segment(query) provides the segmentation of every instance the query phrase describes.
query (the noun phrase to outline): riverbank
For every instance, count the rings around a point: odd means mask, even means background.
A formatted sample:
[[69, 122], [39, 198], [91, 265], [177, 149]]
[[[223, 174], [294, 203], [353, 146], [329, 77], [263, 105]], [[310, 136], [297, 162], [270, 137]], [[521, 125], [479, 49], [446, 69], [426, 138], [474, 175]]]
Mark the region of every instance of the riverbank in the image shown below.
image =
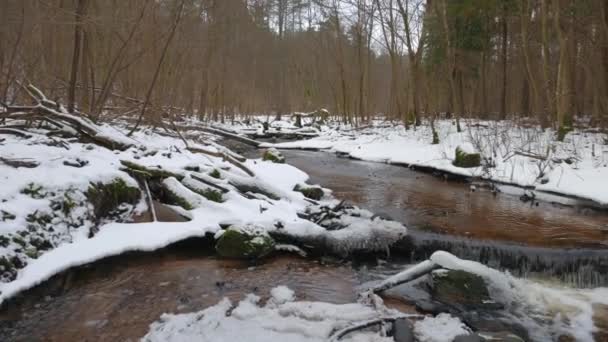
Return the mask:
[[[485, 180], [496, 183], [514, 185], [534, 192], [573, 197], [593, 201], [600, 208], [608, 209], [608, 153], [607, 134], [589, 129], [577, 129], [568, 133], [563, 142], [556, 141], [556, 133], [549, 129], [543, 130], [535, 126], [525, 126], [509, 121], [495, 121], [461, 120], [462, 132], [458, 132], [453, 120], [436, 120], [435, 125], [438, 143], [433, 145], [433, 133], [430, 126], [426, 124], [406, 130], [401, 124], [384, 122], [376, 120], [370, 125], [359, 128], [335, 123], [316, 127], [317, 136], [310, 139], [277, 143], [266, 143], [261, 146], [283, 149], [326, 150], [355, 159], [414, 167], [457, 177]], [[480, 153], [481, 165], [477, 167], [463, 168], [454, 165], [455, 151], [459, 146], [464, 150]], [[287, 116], [283, 121], [271, 122], [269, 130], [270, 134], [299, 130]], [[251, 134], [253, 128], [259, 137], [263, 130], [255, 124], [243, 125], [238, 123], [224, 126], [244, 134]]]
[[[126, 137], [121, 127], [100, 126], [95, 128], [124, 143], [125, 148], [113, 150], [71, 138], [51, 137], [44, 128], [16, 134], [1, 134], [0, 151], [4, 161], [0, 165], [1, 209], [0, 234], [0, 303], [66, 269], [130, 251], [151, 251], [191, 237], [206, 237], [219, 243], [224, 232], [231, 230], [231, 237], [247, 238], [241, 251], [217, 250], [253, 258], [267, 254], [275, 248], [303, 252], [292, 246], [284, 246], [282, 240], [312, 246], [319, 253], [333, 253], [347, 255], [356, 250], [385, 252], [386, 247], [406, 235], [406, 228], [399, 223], [372, 218], [373, 213], [350, 206], [339, 206], [339, 202], [317, 187], [315, 200], [308, 198], [305, 173], [289, 165], [270, 161], [246, 159], [215, 143], [212, 136], [186, 142], [179, 138], [162, 135], [148, 130], [140, 131], [130, 138]], [[160, 222], [150, 203], [161, 201], [186, 220], [179, 222]], [[151, 222], [132, 222], [134, 218], [150, 212]]]

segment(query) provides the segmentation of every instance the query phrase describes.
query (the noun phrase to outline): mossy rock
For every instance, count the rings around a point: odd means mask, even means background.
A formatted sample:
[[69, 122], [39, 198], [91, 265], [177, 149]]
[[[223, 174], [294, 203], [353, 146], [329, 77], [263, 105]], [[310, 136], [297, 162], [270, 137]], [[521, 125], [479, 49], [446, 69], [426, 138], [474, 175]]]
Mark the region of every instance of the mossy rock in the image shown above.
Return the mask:
[[221, 174], [219, 170], [215, 169], [212, 169], [214, 170], [209, 173], [209, 176], [214, 178], [219, 179], [221, 178]]
[[198, 193], [207, 199], [214, 202], [221, 203], [224, 201], [222, 195], [222, 193], [216, 190], [210, 189], [208, 189], [201, 192], [196, 192]]
[[453, 166], [464, 168], [470, 168], [477, 167], [481, 166], [481, 157], [480, 153], [468, 153], [464, 151], [461, 147], [457, 147], [455, 153], [455, 158], [453, 162]]
[[277, 149], [273, 148], [268, 148], [264, 153], [262, 159], [265, 161], [270, 161], [274, 163], [285, 163], [285, 158]]
[[300, 192], [307, 198], [314, 200], [320, 200], [324, 195], [323, 189], [321, 187], [311, 186], [299, 185], [299, 184], [295, 186], [294, 191]]
[[6, 281], [4, 282], [12, 281], [16, 278], [17, 274], [17, 269], [13, 263], [10, 259], [4, 256], [0, 256], [0, 281]]
[[485, 280], [478, 275], [460, 270], [451, 270], [447, 271], [438, 271], [432, 273], [432, 292], [433, 299], [442, 303], [458, 307], [473, 308], [495, 308], [497, 305], [491, 299]]
[[43, 190], [44, 190], [42, 185], [37, 184], [33, 183], [28, 183], [28, 185], [20, 191], [21, 193], [29, 196], [35, 199], [39, 199], [44, 198], [45, 194]]
[[217, 241], [215, 248], [219, 255], [227, 258], [250, 259], [255, 259], [263, 257], [267, 255], [274, 250], [275, 243], [273, 238], [261, 227], [253, 225], [237, 226], [233, 225], [228, 228], [220, 237]]
[[117, 178], [109, 183], [101, 183], [91, 184], [89, 188], [85, 194], [87, 198], [93, 205], [96, 218], [107, 217], [123, 203], [135, 204], [139, 201], [141, 194], [139, 188], [127, 185], [127, 184], [122, 178]]

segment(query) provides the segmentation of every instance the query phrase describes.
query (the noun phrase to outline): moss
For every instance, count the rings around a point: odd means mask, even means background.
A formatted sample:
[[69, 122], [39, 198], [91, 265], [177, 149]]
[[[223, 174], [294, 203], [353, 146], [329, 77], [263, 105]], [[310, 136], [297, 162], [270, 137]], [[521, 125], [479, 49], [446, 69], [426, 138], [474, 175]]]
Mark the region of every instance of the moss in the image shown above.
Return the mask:
[[63, 199], [61, 208], [64, 215], [68, 216], [72, 209], [76, 207], [76, 203], [71, 197], [67, 191], [65, 194], [64, 192], [64, 199]]
[[438, 134], [434, 129], [432, 133], [433, 141], [432, 139], [432, 144], [438, 144], [440, 143]]
[[92, 204], [94, 208], [96, 218], [107, 217], [123, 203], [136, 204], [139, 199], [141, 194], [139, 188], [130, 186], [121, 178], [116, 178], [111, 182], [106, 184], [102, 183], [91, 184], [85, 195]]
[[464, 152], [460, 147], [456, 147], [455, 158], [452, 164], [457, 167], [466, 168], [479, 167], [481, 164], [481, 157], [480, 153], [470, 153]]
[[0, 210], [1, 218], [2, 221], [14, 220], [16, 217], [15, 215], [6, 211], [2, 210]]
[[2, 235], [0, 235], [0, 247], [8, 247], [9, 243], [10, 243], [10, 239], [6, 236]]
[[207, 199], [216, 202], [221, 203], [223, 202], [222, 193], [218, 191], [211, 189], [205, 189], [207, 190], [199, 191], [194, 191], [197, 193], [201, 195]]
[[316, 200], [320, 200], [324, 195], [323, 189], [319, 187], [309, 186], [311, 187], [306, 186], [302, 186], [298, 184], [294, 187], [294, 191], [300, 192], [306, 197], [310, 199]]
[[563, 142], [567, 134], [572, 131], [572, 128], [569, 126], [560, 126], [558, 129], [557, 136], [557, 140], [561, 142]]
[[490, 296], [484, 279], [477, 275], [460, 270], [452, 270], [444, 272], [434, 272], [432, 275], [432, 293], [434, 299], [446, 304], [457, 305], [462, 305], [466, 307], [474, 307], [485, 306], [493, 302]]
[[33, 259], [37, 259], [39, 255], [39, 254], [36, 248], [32, 247], [28, 248], [26, 248], [24, 254]]
[[30, 244], [39, 250], [48, 250], [52, 248], [54, 248], [53, 247], [52, 243], [48, 240], [42, 237], [38, 236], [34, 236], [30, 237]]
[[229, 227], [218, 240], [216, 244], [216, 250], [220, 256], [230, 258], [252, 259], [262, 257], [268, 254], [274, 250], [274, 241], [269, 235], [265, 234], [256, 235], [247, 233], [233, 227]]
[[31, 223], [37, 223], [44, 226], [44, 225], [49, 224], [52, 222], [53, 218], [54, 217], [46, 213], [41, 213], [37, 211], [33, 212], [35, 213], [31, 213], [26, 216], [26, 222]]
[[285, 163], [285, 159], [279, 151], [275, 149], [269, 149], [264, 152], [262, 159], [265, 161], [270, 161], [274, 163]]
[[21, 190], [21, 193], [29, 196], [36, 199], [40, 199], [44, 197], [43, 189], [42, 185], [40, 185], [33, 183], [29, 183], [26, 187]]
[[164, 196], [164, 201], [168, 203], [168, 204], [175, 205], [179, 206], [187, 210], [191, 210], [195, 207], [188, 201], [184, 198], [169, 189], [165, 188]]
[[219, 170], [215, 169], [212, 169], [214, 170], [210, 172], [209, 175], [210, 176], [214, 178], [219, 179], [221, 178], [221, 174]]
[[27, 244], [23, 238], [17, 235], [15, 235], [12, 237], [12, 241], [17, 244], [21, 246], [21, 247], [25, 247]]

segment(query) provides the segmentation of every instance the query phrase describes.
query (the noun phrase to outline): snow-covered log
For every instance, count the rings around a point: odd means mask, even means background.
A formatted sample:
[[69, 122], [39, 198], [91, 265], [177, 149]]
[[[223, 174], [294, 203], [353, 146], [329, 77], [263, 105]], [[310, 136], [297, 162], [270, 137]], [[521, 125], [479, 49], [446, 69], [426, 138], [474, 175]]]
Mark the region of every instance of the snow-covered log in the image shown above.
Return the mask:
[[[99, 145], [112, 149], [125, 150], [134, 144], [134, 142], [114, 134], [110, 134], [103, 132], [101, 128], [85, 117], [76, 115], [69, 113], [58, 103], [50, 100], [37, 88], [30, 84], [25, 88], [33, 99], [38, 103], [33, 106], [7, 106], [7, 112], [0, 114], [2, 118], [25, 119], [32, 119], [43, 120], [50, 119], [51, 123], [54, 122], [69, 126], [81, 135], [89, 139]], [[30, 118], [26, 118], [29, 114]]]
[[386, 279], [372, 289], [373, 293], [378, 293], [399, 285], [405, 283], [412, 281], [436, 269], [441, 268], [441, 266], [430, 260], [425, 260], [417, 265], [410, 268], [404, 271], [392, 276]]

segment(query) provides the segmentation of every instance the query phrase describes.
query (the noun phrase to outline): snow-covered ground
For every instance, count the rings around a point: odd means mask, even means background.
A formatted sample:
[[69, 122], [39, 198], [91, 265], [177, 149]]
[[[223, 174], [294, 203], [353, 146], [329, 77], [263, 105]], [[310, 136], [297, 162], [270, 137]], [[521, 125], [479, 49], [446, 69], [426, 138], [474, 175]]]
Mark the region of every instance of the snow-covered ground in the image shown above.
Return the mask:
[[[608, 205], [608, 138], [605, 134], [577, 129], [569, 133], [563, 142], [556, 141], [556, 133], [551, 130], [542, 130], [538, 127], [523, 127], [508, 121], [497, 122], [493, 121], [461, 120], [462, 132], [458, 133], [454, 122], [450, 120], [438, 120], [435, 124], [440, 144], [432, 144], [432, 132], [428, 124], [406, 130], [399, 124], [392, 124], [377, 120], [370, 126], [360, 129], [345, 125], [317, 126], [318, 137], [306, 140], [277, 143], [268, 143], [263, 146], [285, 149], [316, 149], [334, 151], [360, 160], [425, 167], [469, 177], [477, 177], [503, 183], [533, 188], [539, 191], [550, 192], [592, 200], [604, 206]], [[462, 168], [453, 165], [455, 150], [459, 147], [481, 152], [484, 167]], [[236, 124], [224, 126], [243, 133], [251, 132], [253, 126], [261, 134], [261, 124], [245, 126]], [[271, 132], [290, 130], [288, 121], [270, 123]]]
[[[263, 306], [259, 296], [250, 294], [235, 306], [226, 298], [216, 305], [198, 312], [183, 314], [164, 314], [159, 321], [152, 324], [149, 333], [141, 339], [146, 342], [167, 341], [238, 341], [245, 340], [255, 342], [289, 341], [300, 342], [316, 342], [337, 341], [340, 333], [353, 326], [379, 319], [387, 319], [409, 316], [392, 309], [386, 308], [379, 297], [373, 295], [372, 300], [362, 300], [358, 303], [344, 304], [334, 304], [319, 302], [296, 301], [293, 291], [283, 286], [279, 286], [271, 290], [270, 297]], [[451, 342], [455, 336], [471, 334], [469, 329], [458, 319], [447, 314], [442, 314], [436, 317], [427, 317], [414, 325], [414, 333], [421, 342]], [[387, 336], [377, 325], [374, 329], [365, 329], [346, 334], [338, 340], [354, 342], [390, 342], [394, 339]]]
[[[35, 167], [16, 167], [0, 162], [0, 274], [6, 275], [0, 282], [0, 303], [17, 293], [31, 287], [68, 268], [129, 251], [152, 251], [183, 239], [217, 233], [227, 223], [255, 224], [270, 231], [279, 229], [289, 236], [321, 237], [337, 245], [342, 241], [358, 247], [377, 238], [377, 232], [385, 228], [379, 222], [368, 229], [358, 222], [349, 222], [349, 226], [340, 231], [329, 231], [313, 222], [301, 218], [297, 215], [311, 205], [301, 192], [293, 191], [296, 184], [304, 184], [308, 178], [305, 173], [289, 165], [258, 160], [247, 160], [242, 164], [253, 172], [253, 176], [223, 158], [189, 151], [182, 140], [145, 131], [135, 134], [130, 142], [135, 145], [124, 151], [113, 151], [96, 145], [47, 136], [41, 131], [28, 138], [0, 133], [0, 156], [8, 160], [35, 161], [40, 164]], [[189, 200], [193, 207], [188, 210], [175, 206], [175, 210], [190, 218], [188, 222], [152, 222], [134, 223], [128, 222], [132, 216], [147, 210], [147, 202], [142, 195], [131, 204], [123, 203], [110, 218], [96, 217], [92, 201], [108, 195], [103, 193], [91, 193], [90, 188], [96, 184], [116, 183], [123, 187], [138, 187], [137, 181], [124, 171], [123, 161], [171, 172], [183, 178], [181, 182], [173, 177], [165, 178], [162, 184]], [[221, 204], [188, 189], [185, 185], [205, 187], [204, 183], [196, 182], [196, 178], [212, 182], [230, 191], [223, 194]], [[209, 140], [206, 146], [190, 142], [188, 147], [204, 149], [213, 153], [230, 152]], [[403, 236], [407, 230], [402, 225], [393, 223], [385, 227], [391, 236]], [[265, 194], [237, 191], [236, 182], [252, 189], [257, 187], [271, 193]], [[128, 139], [113, 127], [102, 127], [107, 134]], [[321, 203], [331, 207], [339, 202], [327, 195]]]

